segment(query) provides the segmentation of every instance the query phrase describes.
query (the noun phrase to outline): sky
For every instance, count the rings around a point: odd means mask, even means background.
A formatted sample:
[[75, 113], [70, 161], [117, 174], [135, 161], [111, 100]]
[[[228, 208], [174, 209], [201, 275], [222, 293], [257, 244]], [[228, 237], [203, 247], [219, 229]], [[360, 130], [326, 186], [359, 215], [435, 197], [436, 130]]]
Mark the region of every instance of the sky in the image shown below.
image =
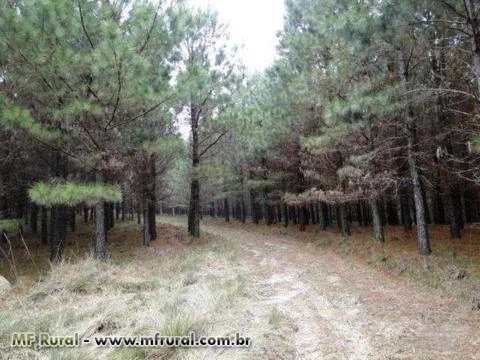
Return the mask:
[[243, 45], [239, 52], [239, 56], [249, 71], [261, 71], [271, 65], [276, 56], [276, 45], [277, 43], [276, 32], [282, 29], [283, 25], [284, 7], [283, 0], [189, 0], [193, 6], [205, 7], [209, 6], [217, 11], [221, 22], [228, 24], [232, 40], [239, 45]]

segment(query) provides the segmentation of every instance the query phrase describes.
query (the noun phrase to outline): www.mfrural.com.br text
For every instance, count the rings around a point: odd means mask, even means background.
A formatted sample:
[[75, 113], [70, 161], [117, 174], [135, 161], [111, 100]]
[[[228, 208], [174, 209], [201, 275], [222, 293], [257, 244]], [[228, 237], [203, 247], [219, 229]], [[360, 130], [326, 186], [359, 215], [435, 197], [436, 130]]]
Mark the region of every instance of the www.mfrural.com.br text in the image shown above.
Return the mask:
[[231, 336], [197, 336], [194, 331], [185, 336], [164, 336], [159, 333], [155, 333], [150, 336], [94, 336], [87, 338], [82, 338], [78, 333], [68, 336], [56, 336], [46, 333], [22, 332], [24, 333], [13, 333], [11, 339], [11, 347], [33, 347], [37, 349], [45, 348], [74, 347], [87, 346], [110, 347], [227, 347], [238, 348], [251, 347], [251, 337], [242, 336], [238, 333]]

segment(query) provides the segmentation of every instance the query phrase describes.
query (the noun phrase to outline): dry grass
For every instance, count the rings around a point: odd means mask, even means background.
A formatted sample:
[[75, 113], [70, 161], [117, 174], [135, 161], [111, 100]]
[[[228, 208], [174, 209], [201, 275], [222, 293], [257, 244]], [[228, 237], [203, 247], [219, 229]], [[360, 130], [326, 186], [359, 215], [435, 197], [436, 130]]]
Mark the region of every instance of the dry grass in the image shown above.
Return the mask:
[[[120, 223], [109, 235], [110, 260], [105, 263], [95, 262], [90, 253], [90, 229], [86, 225], [71, 235], [64, 262], [52, 268], [46, 260], [46, 250], [35, 237], [27, 239], [30, 250], [42, 269], [40, 274], [32, 273], [31, 261], [22, 258], [22, 246], [14, 247], [21, 279], [8, 297], [2, 300], [0, 314], [0, 341], [5, 347], [0, 350], [0, 359], [268, 359], [303, 357], [314, 356], [317, 352], [329, 354], [331, 359], [354, 350], [350, 348], [361, 340], [360, 328], [345, 325], [350, 316], [354, 316], [352, 324], [361, 324], [366, 315], [363, 303], [373, 302], [389, 319], [398, 316], [408, 316], [406, 323], [415, 319], [415, 311], [392, 315], [389, 285], [392, 277], [434, 289], [447, 297], [455, 296], [467, 303], [471, 293], [479, 289], [478, 234], [468, 234], [459, 242], [443, 238], [447, 229], [440, 227], [432, 228], [434, 255], [424, 258], [417, 254], [413, 235], [405, 235], [401, 229], [389, 228], [385, 245], [373, 242], [369, 229], [354, 229], [352, 238], [344, 241], [336, 230], [319, 233], [311, 226], [303, 233], [292, 227], [240, 224], [208, 219], [209, 229], [217, 228], [227, 235], [223, 238], [203, 233], [200, 241], [194, 241], [176, 226], [184, 226], [185, 218], [165, 218], [161, 220], [176, 225], [160, 225], [158, 231], [160, 238], [147, 248], [141, 246], [141, 236], [138, 224], [131, 222]], [[46, 331], [56, 335], [71, 335], [74, 331], [85, 337], [108, 335], [151, 335], [158, 332], [168, 335], [184, 335], [193, 330], [202, 335], [232, 335], [237, 332], [254, 338], [253, 346], [249, 349], [206, 348], [202, 349], [132, 348], [116, 348], [44, 349], [38, 352], [31, 349], [12, 349], [8, 347], [11, 333], [25, 331]], [[352, 266], [365, 272], [372, 271], [380, 290], [371, 292], [372, 286], [354, 290], [348, 280], [338, 277], [349, 269], [330, 269], [339, 258], [346, 267]], [[381, 343], [371, 343], [385, 349], [385, 355], [393, 346], [402, 349], [403, 344], [389, 345], [387, 332]], [[370, 291], [357, 298], [350, 294], [360, 290]], [[378, 280], [384, 277], [372, 268], [385, 272], [386, 277], [383, 286]], [[322, 265], [334, 272], [326, 278]], [[384, 329], [382, 316], [377, 328]], [[359, 275], [366, 284], [369, 276]], [[399, 326], [395, 319], [392, 331]], [[301, 244], [291, 241], [290, 237], [296, 238]], [[392, 332], [392, 339], [397, 339], [396, 332]], [[418, 302], [417, 298], [411, 294], [412, 301]], [[328, 254], [319, 260], [321, 253]], [[368, 330], [375, 325], [365, 325]], [[411, 308], [419, 308], [415, 302]]]
[[[194, 350], [158, 348], [106, 348], [82, 347], [78, 349], [43, 349], [38, 352], [32, 349], [13, 349], [8, 346], [12, 332], [47, 332], [57, 335], [70, 335], [77, 331], [83, 337], [110, 335], [126, 336], [133, 335], [152, 335], [157, 332], [167, 335], [186, 335], [193, 331], [206, 335], [223, 335], [232, 333], [235, 328], [231, 322], [228, 328], [219, 328], [212, 334], [212, 326], [223, 320], [222, 314], [244, 294], [245, 279], [235, 269], [235, 261], [239, 250], [233, 243], [206, 235], [199, 240], [187, 246], [191, 240], [184, 232], [173, 226], [163, 225], [159, 226], [160, 239], [147, 248], [139, 246], [139, 233], [131, 232], [137, 224], [122, 224], [124, 232], [117, 231], [109, 236], [110, 261], [103, 263], [96, 262], [90, 254], [88, 242], [81, 238], [86, 232], [79, 231], [67, 249], [65, 261], [45, 272], [31, 288], [16, 286], [9, 296], [2, 300], [0, 316], [0, 339], [2, 346], [0, 359], [128, 359], [189, 358]], [[46, 255], [44, 250], [37, 250], [30, 240], [31, 250], [39, 260]], [[28, 261], [23, 263], [22, 273], [27, 273], [29, 269]], [[43, 267], [50, 267], [44, 260]], [[209, 350], [215, 354], [219, 350]]]
[[207, 223], [222, 225], [233, 229], [239, 227], [266, 235], [276, 235], [296, 238], [300, 241], [314, 244], [320, 249], [324, 248], [334, 251], [344, 257], [367, 264], [387, 273], [391, 276], [400, 277], [416, 285], [424, 286], [439, 293], [443, 296], [455, 298], [468, 307], [474, 307], [480, 299], [480, 229], [468, 228], [464, 231], [462, 239], [450, 239], [448, 226], [430, 226], [431, 246], [433, 250], [433, 254], [427, 257], [419, 255], [416, 243], [415, 230], [409, 233], [404, 231], [402, 227], [389, 226], [385, 228], [386, 242], [382, 244], [373, 240], [373, 230], [369, 228], [353, 228], [351, 237], [344, 239], [336, 227], [330, 227], [326, 232], [318, 231], [314, 225], [307, 226], [306, 232], [300, 232], [296, 226], [285, 227], [281, 224], [267, 225], [241, 224], [234, 222], [227, 224], [222, 220], [208, 218]]

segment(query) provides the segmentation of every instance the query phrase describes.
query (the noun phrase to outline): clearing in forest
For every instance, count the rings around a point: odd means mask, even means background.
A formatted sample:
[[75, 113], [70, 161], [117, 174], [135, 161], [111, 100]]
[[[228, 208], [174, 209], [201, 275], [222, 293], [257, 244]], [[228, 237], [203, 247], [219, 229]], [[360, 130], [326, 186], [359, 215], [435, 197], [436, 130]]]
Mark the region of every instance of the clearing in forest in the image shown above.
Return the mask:
[[[79, 349], [44, 349], [38, 352], [28, 349], [2, 348], [1, 357], [7, 359], [49, 358], [76, 359], [294, 359], [479, 359], [480, 345], [478, 325], [480, 314], [453, 300], [385, 273], [349, 256], [343, 257], [328, 248], [318, 248], [311, 242], [301, 242], [289, 235], [265, 234], [259, 229], [210, 221], [204, 226], [205, 232], [200, 242], [187, 245], [189, 239], [183, 231], [171, 225], [161, 225], [162, 237], [148, 248], [133, 248], [131, 256], [125, 254], [130, 242], [141, 241], [125, 237], [120, 233], [112, 241], [118, 242], [112, 249], [112, 260], [103, 265], [90, 259], [61, 264], [31, 289], [18, 288], [3, 301], [0, 322], [0, 335], [5, 345], [12, 331], [46, 331], [60, 335], [78, 332], [84, 337], [112, 335], [149, 335], [157, 331], [167, 335], [183, 335], [193, 331], [201, 335], [231, 335], [237, 332], [253, 339], [253, 345], [247, 349], [209, 348], [182, 349], [150, 348], [98, 348], [86, 346]], [[177, 225], [184, 220], [163, 218]]]

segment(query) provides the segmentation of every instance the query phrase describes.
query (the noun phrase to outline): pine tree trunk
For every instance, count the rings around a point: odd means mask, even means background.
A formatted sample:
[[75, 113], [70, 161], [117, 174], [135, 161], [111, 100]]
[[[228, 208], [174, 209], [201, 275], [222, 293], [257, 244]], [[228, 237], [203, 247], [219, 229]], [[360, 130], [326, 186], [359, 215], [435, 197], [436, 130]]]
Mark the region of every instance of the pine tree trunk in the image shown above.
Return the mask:
[[374, 231], [375, 240], [380, 241], [378, 242], [383, 242], [385, 241], [384, 236], [383, 225], [381, 221], [380, 213], [378, 205], [377, 199], [371, 199], [370, 202]]
[[459, 198], [461, 210], [462, 226], [462, 231], [468, 222], [467, 210], [466, 205], [465, 191], [464, 190], [460, 190], [460, 195], [459, 193], [460, 199]]
[[120, 219], [121, 206], [120, 202], [116, 202], [115, 205], [115, 217], [117, 221]]
[[298, 224], [297, 211], [297, 207], [295, 206], [291, 206], [290, 209], [291, 210], [292, 222], [295, 226], [296, 225]]
[[[417, 234], [417, 241], [420, 254], [425, 255], [429, 255], [431, 252], [429, 241], [428, 229], [425, 206], [425, 200], [423, 194], [421, 180], [415, 152], [415, 122], [410, 108], [408, 108], [405, 113], [405, 133], [407, 141], [407, 160], [410, 172], [414, 196]], [[399, 52], [399, 68], [405, 90], [408, 90], [408, 80], [407, 76], [408, 72], [402, 52]]]
[[245, 201], [243, 192], [242, 190], [240, 206], [241, 206], [241, 222], [244, 223], [246, 222], [246, 214]]
[[[336, 207], [335, 205], [335, 210], [336, 220], [337, 226], [340, 231], [342, 231], [342, 221], [340, 211], [340, 207], [338, 204]], [[346, 218], [346, 213], [345, 215], [345, 220]]]
[[150, 240], [153, 241], [157, 239], [156, 219], [155, 206], [151, 201], [148, 205], [148, 217], [150, 236]]
[[71, 232], [75, 232], [76, 230], [76, 211], [75, 207], [71, 207], [73, 208], [70, 208], [70, 224]]
[[452, 238], [461, 239], [461, 226], [460, 222], [461, 220], [459, 216], [459, 209], [456, 208], [456, 193], [455, 195], [456, 186], [453, 185], [448, 188], [445, 201], [446, 207], [446, 214], [449, 220], [449, 226], [450, 234]]
[[432, 208], [433, 217], [432, 222], [436, 224], [441, 224], [445, 223], [444, 205], [443, 204], [440, 193], [439, 179], [437, 178], [435, 182], [436, 184], [434, 188], [433, 194], [432, 197]]
[[288, 227], [289, 223], [289, 221], [288, 206], [285, 202], [283, 205], [284, 213], [284, 226], [287, 227]]
[[304, 205], [301, 205], [298, 209], [299, 227], [299, 231], [305, 231], [306, 229], [305, 225], [306, 215], [306, 210]]
[[270, 226], [272, 223], [272, 208], [269, 204], [265, 204], [265, 219], [266, 225]]
[[259, 224], [259, 219], [258, 208], [256, 199], [255, 192], [254, 190], [250, 190], [251, 209], [252, 216], [252, 220], [254, 224]]
[[342, 234], [343, 237], [347, 237], [351, 236], [350, 226], [348, 221], [347, 214], [346, 204], [342, 202], [339, 206], [339, 212], [338, 210], [339, 220], [340, 226]]
[[317, 227], [319, 230], [324, 231], [326, 230], [326, 224], [325, 219], [324, 208], [323, 203], [320, 203], [318, 207], [318, 220]]
[[107, 233], [109, 229], [109, 220], [110, 216], [109, 215], [109, 204], [106, 202], [104, 202], [104, 208], [103, 206], [104, 214], [104, 225], [105, 239], [107, 239]]
[[109, 209], [109, 223], [108, 230], [109, 230], [114, 227], [115, 222], [114, 211], [114, 203], [112, 202], [110, 202], [108, 207]]
[[33, 234], [36, 234], [38, 230], [38, 206], [34, 203], [32, 203], [31, 206], [30, 226], [30, 227]]
[[295, 206], [290, 206], [290, 213], [292, 217], [292, 223], [293, 225], [297, 225], [298, 224], [297, 213], [297, 207]]
[[41, 244], [45, 244], [44, 245], [48, 244], [48, 212], [46, 207], [42, 205], [41, 210], [41, 234], [40, 238], [41, 240]]
[[[100, 260], [107, 260], [106, 232], [105, 223], [105, 211], [104, 213], [105, 206], [105, 202], [102, 200], [95, 205], [95, 257]], [[103, 177], [100, 171], [97, 171], [96, 176], [96, 182], [99, 184], [103, 184]]]
[[358, 202], [357, 202], [356, 206], [357, 220], [360, 226], [364, 226], [363, 225], [365, 221], [363, 217], [362, 204], [362, 202], [360, 201]]
[[410, 212], [410, 196], [409, 192], [407, 188], [403, 187], [402, 189], [401, 187], [401, 193], [400, 197], [401, 209], [402, 215], [401, 215], [403, 227], [406, 232], [410, 232], [412, 229], [412, 223], [411, 219], [412, 219]]
[[150, 173], [151, 179], [151, 184], [149, 188], [148, 201], [147, 199], [148, 209], [148, 218], [149, 224], [150, 240], [152, 241], [157, 239], [156, 218], [156, 157], [153, 155], [151, 159], [150, 167], [151, 175]]
[[58, 205], [51, 208], [51, 236], [49, 246], [50, 256], [50, 260], [52, 263], [56, 263], [60, 262], [62, 253], [65, 247], [66, 243], [66, 233], [68, 214], [68, 207]]
[[216, 202], [212, 201], [210, 203], [210, 216], [213, 218], [215, 218], [215, 203]]
[[125, 196], [122, 196], [121, 209], [121, 220], [124, 221], [125, 221], [126, 215], [126, 203]]
[[83, 208], [83, 212], [84, 222], [87, 223], [88, 221], [89, 209], [86, 207]]
[[188, 230], [191, 235], [196, 238], [200, 237], [200, 185], [198, 168], [200, 164], [199, 149], [199, 112], [196, 106], [192, 105], [190, 107], [190, 117], [192, 136], [191, 147], [192, 145], [192, 173], [190, 197], [188, 217]]
[[224, 212], [225, 220], [226, 222], [230, 222], [230, 211], [228, 198], [225, 197], [224, 200]]
[[418, 170], [414, 153], [414, 149], [413, 134], [409, 134], [408, 139], [408, 162], [410, 169], [413, 187], [416, 219], [417, 234], [417, 238], [419, 250], [422, 255], [429, 255], [431, 252], [429, 241], [428, 228], [426, 216], [425, 203], [421, 186]]
[[200, 235], [200, 186], [198, 178], [193, 178], [191, 182], [191, 192], [190, 199], [188, 220], [189, 232], [191, 236], [198, 238]]
[[148, 246], [150, 245], [151, 237], [149, 214], [148, 206], [145, 206], [144, 213], [143, 211], [143, 216], [144, 222], [143, 220], [144, 225], [143, 230], [143, 244], [144, 246]]
[[477, 86], [477, 97], [480, 96], [480, 22], [478, 18], [478, 11], [476, 7], [477, 0], [464, 0], [463, 3], [466, 16], [466, 24], [470, 27], [470, 31], [472, 38], [473, 66], [473, 70], [475, 74]]

